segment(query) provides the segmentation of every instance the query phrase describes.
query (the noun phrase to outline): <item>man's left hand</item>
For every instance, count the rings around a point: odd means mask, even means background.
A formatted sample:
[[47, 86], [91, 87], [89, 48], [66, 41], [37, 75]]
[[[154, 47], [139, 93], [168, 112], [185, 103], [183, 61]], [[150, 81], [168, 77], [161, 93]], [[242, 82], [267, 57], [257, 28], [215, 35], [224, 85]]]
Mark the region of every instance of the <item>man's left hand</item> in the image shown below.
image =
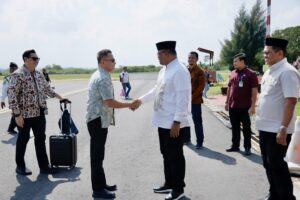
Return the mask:
[[178, 123], [173, 123], [173, 124], [171, 128], [170, 137], [173, 138], [177, 138], [179, 136], [180, 132], [180, 124]]
[[281, 132], [277, 133], [277, 135], [276, 140], [278, 144], [285, 146], [287, 146], [287, 133], [285, 132], [279, 131]]

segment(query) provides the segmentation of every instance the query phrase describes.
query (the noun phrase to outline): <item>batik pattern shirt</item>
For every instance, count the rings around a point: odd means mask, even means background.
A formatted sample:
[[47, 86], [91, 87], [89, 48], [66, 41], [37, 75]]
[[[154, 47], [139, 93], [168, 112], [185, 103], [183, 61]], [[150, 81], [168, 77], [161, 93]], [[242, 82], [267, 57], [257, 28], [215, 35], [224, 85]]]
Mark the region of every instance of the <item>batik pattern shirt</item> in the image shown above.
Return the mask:
[[115, 124], [114, 116], [114, 112], [113, 108], [108, 107], [104, 102], [105, 100], [114, 99], [114, 91], [112, 82], [110, 74], [105, 70], [101, 67], [95, 72], [94, 72], [90, 79], [88, 89], [89, 87], [88, 94], [87, 108], [86, 121], [89, 122], [99, 117], [101, 118], [101, 122], [102, 128], [108, 128], [110, 124], [111, 125]]
[[12, 109], [13, 113], [19, 113], [25, 118], [39, 117], [41, 113], [41, 108], [47, 115], [47, 104], [46, 100], [48, 96], [52, 98], [56, 96], [55, 92], [48, 83], [45, 78], [41, 72], [37, 71], [31, 72], [24, 66], [14, 72], [11, 76], [8, 91], [9, 108]]

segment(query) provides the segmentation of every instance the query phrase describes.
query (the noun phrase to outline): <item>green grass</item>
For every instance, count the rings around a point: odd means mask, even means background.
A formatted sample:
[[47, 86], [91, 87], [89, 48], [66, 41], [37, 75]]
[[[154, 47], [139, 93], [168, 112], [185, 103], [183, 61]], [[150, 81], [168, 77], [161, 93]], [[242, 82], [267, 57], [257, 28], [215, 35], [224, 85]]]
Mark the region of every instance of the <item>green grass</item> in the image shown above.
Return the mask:
[[300, 116], [300, 103], [298, 101], [297, 106], [297, 116]]
[[222, 94], [221, 93], [221, 87], [223, 86], [227, 86], [228, 81], [230, 72], [227, 70], [223, 71], [217, 71], [217, 74], [221, 74], [222, 78], [223, 76], [224, 81], [216, 83], [214, 83], [214, 86], [211, 86], [208, 91], [207, 94], [209, 96], [213, 96]]
[[220, 85], [216, 85], [215, 83], [215, 86], [211, 86], [208, 91], [207, 94], [207, 96], [214, 96], [222, 94], [221, 93], [221, 86]]

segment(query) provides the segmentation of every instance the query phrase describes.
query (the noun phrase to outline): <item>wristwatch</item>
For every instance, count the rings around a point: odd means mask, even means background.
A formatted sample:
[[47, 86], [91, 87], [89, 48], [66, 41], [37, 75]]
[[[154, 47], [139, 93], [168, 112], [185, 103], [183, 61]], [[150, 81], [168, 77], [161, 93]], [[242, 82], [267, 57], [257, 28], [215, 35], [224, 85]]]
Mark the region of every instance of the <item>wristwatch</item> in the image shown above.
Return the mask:
[[280, 125], [279, 132], [283, 132], [286, 133], [287, 131], [287, 127], [286, 127], [282, 125], [281, 127]]

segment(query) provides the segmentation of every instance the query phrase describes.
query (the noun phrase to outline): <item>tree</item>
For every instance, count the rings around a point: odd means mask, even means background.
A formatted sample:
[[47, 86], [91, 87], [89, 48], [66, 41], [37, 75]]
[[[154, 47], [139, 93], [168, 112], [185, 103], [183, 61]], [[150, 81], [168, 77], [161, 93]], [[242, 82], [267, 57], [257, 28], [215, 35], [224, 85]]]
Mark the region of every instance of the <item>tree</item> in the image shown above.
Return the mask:
[[287, 57], [290, 63], [296, 60], [300, 55], [300, 26], [295, 26], [297, 27], [291, 27], [281, 30], [276, 30], [272, 35], [272, 37], [280, 38], [288, 40], [289, 42], [287, 50]]
[[246, 53], [249, 66], [253, 68], [257, 69], [258, 66], [254, 66], [256, 54], [262, 50], [264, 46], [264, 40], [266, 32], [265, 18], [264, 14], [265, 12], [262, 7], [262, 3], [261, 0], [257, 0], [255, 5], [252, 8], [249, 14], [247, 12], [244, 6], [242, 6], [234, 22], [234, 29], [231, 33], [231, 39], [225, 39], [223, 44], [221, 43], [222, 47], [221, 54], [220, 53], [221, 63], [228, 65], [231, 65], [233, 56], [237, 54], [242, 52]]

